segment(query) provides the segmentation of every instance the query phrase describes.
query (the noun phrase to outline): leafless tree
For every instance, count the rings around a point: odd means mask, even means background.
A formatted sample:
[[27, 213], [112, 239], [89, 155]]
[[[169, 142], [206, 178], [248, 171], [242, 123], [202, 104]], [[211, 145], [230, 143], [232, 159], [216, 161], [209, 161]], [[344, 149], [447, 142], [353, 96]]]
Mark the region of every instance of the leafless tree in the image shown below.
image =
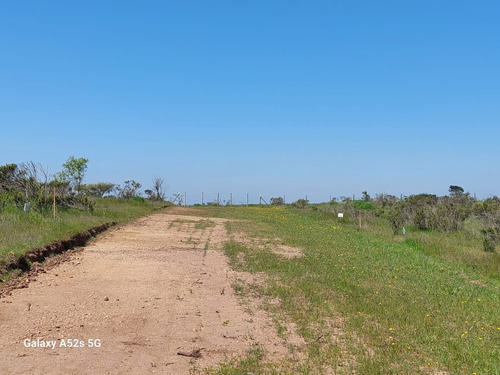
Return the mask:
[[42, 164], [31, 161], [20, 164], [19, 169], [18, 189], [23, 193], [25, 200], [34, 204], [41, 210], [48, 205], [51, 199], [51, 189], [50, 180], [52, 176], [48, 168], [41, 165]]
[[48, 199], [49, 191], [49, 182], [51, 175], [49, 172], [47, 167], [43, 167], [41, 164], [30, 161], [31, 162], [22, 163], [19, 167], [20, 173], [23, 177], [19, 181], [25, 197], [28, 201], [33, 200], [39, 201]]
[[154, 177], [153, 181], [153, 185], [154, 199], [157, 200], [163, 200], [165, 199], [166, 191], [165, 182], [163, 178], [156, 176], [158, 177]]

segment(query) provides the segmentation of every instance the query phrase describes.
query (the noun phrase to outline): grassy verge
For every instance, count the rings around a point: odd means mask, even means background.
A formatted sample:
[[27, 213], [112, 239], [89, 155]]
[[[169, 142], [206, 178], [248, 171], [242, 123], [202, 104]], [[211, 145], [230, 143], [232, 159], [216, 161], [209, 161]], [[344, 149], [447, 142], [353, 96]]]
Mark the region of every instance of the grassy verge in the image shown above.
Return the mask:
[[34, 211], [26, 213], [20, 210], [7, 211], [0, 214], [0, 261], [7, 256], [13, 256], [18, 257], [24, 255], [32, 249], [56, 241], [69, 238], [73, 235], [87, 230], [92, 227], [108, 222], [115, 221], [122, 223], [152, 212], [154, 208], [151, 203], [128, 200], [121, 200], [110, 198], [97, 200], [93, 214], [83, 211], [70, 210], [58, 212], [55, 220], [50, 214], [44, 215]]
[[[241, 231], [252, 237], [272, 238], [279, 237], [288, 245], [301, 247], [305, 255], [301, 258], [285, 259], [265, 249], [253, 248], [237, 242], [230, 242], [225, 245], [225, 250], [234, 267], [254, 272], [264, 272], [271, 276], [265, 290], [267, 296], [281, 299], [281, 305], [270, 308], [271, 314], [284, 314], [297, 324], [298, 332], [306, 339], [305, 359], [290, 370], [279, 372], [254, 353], [251, 357], [206, 372], [230, 375], [246, 369], [251, 358], [253, 373], [293, 373], [316, 374], [326, 373], [395, 374], [500, 374], [500, 279], [491, 270], [470, 266], [466, 259], [446, 255], [449, 250], [465, 248], [459, 235], [433, 234], [423, 239], [411, 233], [405, 238], [394, 236], [380, 224], [374, 229], [357, 230], [355, 224], [339, 223], [337, 218], [318, 212], [265, 207], [261, 208], [205, 208], [202, 214], [244, 220], [228, 224], [231, 232]], [[480, 246], [476, 257], [483, 257]], [[468, 258], [476, 256], [468, 249]]]

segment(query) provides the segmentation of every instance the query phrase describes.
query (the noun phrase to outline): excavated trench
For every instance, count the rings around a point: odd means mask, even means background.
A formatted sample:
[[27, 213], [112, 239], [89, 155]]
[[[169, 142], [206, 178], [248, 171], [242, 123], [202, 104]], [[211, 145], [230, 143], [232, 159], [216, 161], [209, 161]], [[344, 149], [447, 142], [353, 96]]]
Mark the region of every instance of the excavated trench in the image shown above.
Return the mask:
[[[70, 239], [66, 240], [57, 241], [42, 247], [33, 249], [26, 254], [18, 257], [12, 254], [8, 255], [6, 259], [0, 262], [0, 275], [6, 274], [13, 271], [19, 270], [25, 273], [32, 270], [36, 273], [44, 268], [39, 265], [48, 258], [85, 245], [89, 239], [117, 224], [117, 222], [109, 222], [98, 226], [94, 227], [84, 232], [73, 235]], [[15, 279], [4, 282], [0, 278], [0, 298], [9, 291], [18, 287], [23, 287], [24, 283], [20, 280]]]

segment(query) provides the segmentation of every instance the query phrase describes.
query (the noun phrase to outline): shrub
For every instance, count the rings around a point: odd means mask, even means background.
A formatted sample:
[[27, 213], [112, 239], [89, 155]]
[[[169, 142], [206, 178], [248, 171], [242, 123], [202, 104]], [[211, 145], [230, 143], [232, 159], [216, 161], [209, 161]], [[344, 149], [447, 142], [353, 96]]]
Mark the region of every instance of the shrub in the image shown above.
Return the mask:
[[300, 208], [302, 209], [306, 207], [307, 206], [309, 201], [305, 199], [299, 199], [293, 203], [292, 204], [293, 207]]
[[481, 231], [483, 235], [483, 248], [485, 252], [494, 252], [495, 250], [496, 245], [499, 241], [499, 232], [497, 228], [485, 228], [487, 229], [482, 229]]
[[274, 197], [270, 199], [270, 204], [273, 205], [282, 206], [284, 203], [284, 199], [281, 197]]
[[393, 206], [389, 212], [388, 219], [394, 234], [400, 234], [402, 231], [403, 226], [405, 223], [405, 217], [402, 204], [398, 204]]
[[378, 207], [375, 204], [369, 201], [360, 200], [356, 200], [353, 204], [356, 209], [370, 210], [374, 210]]

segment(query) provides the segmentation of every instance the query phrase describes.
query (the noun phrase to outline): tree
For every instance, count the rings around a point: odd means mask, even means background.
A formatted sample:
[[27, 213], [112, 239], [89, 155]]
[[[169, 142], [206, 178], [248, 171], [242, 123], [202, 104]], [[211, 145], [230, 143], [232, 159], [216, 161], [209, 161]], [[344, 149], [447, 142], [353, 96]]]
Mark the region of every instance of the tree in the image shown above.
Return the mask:
[[72, 188], [79, 194], [81, 190], [81, 187], [84, 176], [88, 166], [88, 159], [84, 158], [80, 158], [76, 159], [73, 155], [63, 164], [63, 170], [57, 175], [57, 179], [69, 182]]
[[23, 177], [22, 173], [16, 164], [7, 164], [0, 167], [0, 212], [4, 209], [7, 204], [18, 202], [22, 200], [21, 185], [21, 181]]
[[39, 163], [32, 162], [22, 163], [19, 168], [21, 177], [20, 181], [20, 185], [27, 201], [35, 203], [40, 210], [49, 205], [50, 197], [51, 196], [49, 186], [50, 174], [47, 167], [44, 167]]
[[154, 200], [159, 200], [157, 201], [163, 200], [165, 199], [166, 191], [164, 184], [165, 183], [163, 178], [156, 176], [153, 180], [153, 192], [152, 196]]
[[15, 186], [19, 176], [19, 169], [17, 164], [7, 164], [0, 167], [0, 190], [12, 190]]
[[147, 199], [151, 200], [155, 200], [155, 196], [154, 192], [151, 189], [147, 189], [144, 191], [147, 196]]
[[371, 201], [371, 197], [370, 196], [367, 192], [368, 191], [363, 191], [362, 194], [362, 200], [366, 202], [367, 202]]
[[459, 196], [463, 194], [464, 193], [464, 189], [460, 186], [454, 185], [450, 185], [449, 188], [449, 192], [451, 196]]
[[106, 194], [108, 194], [112, 192], [115, 187], [115, 184], [111, 183], [99, 182], [100, 183], [92, 184], [82, 185], [81, 189], [87, 194], [94, 197], [101, 198]]
[[133, 180], [126, 180], [128, 181], [124, 181], [125, 185], [119, 192], [120, 197], [127, 199], [134, 198], [137, 194], [138, 189], [141, 187], [141, 184]]

